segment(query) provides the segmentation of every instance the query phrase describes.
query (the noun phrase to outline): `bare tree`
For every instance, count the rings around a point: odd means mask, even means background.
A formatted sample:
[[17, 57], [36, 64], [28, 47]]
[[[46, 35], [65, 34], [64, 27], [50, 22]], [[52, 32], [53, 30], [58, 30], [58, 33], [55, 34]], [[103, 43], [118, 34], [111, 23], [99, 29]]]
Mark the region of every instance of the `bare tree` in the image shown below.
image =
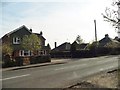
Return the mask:
[[[114, 0], [111, 5], [113, 7], [115, 7], [113, 9], [111, 8], [106, 7], [105, 12], [106, 13], [102, 13], [104, 20], [105, 21], [106, 21], [112, 24], [112, 26], [116, 28], [117, 30], [119, 28], [120, 22], [120, 18], [119, 17], [120, 13], [118, 9], [120, 8], [120, 7], [118, 7], [120, 4], [120, 0]], [[116, 6], [118, 8], [115, 9]]]

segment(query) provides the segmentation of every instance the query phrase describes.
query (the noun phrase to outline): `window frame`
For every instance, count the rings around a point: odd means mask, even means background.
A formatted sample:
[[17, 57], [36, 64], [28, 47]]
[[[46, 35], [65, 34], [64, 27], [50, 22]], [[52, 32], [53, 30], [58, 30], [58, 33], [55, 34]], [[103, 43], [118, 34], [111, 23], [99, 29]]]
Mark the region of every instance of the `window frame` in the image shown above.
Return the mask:
[[29, 50], [19, 50], [19, 56], [32, 56], [32, 52]]
[[13, 44], [20, 44], [21, 38], [19, 37], [13, 37]]

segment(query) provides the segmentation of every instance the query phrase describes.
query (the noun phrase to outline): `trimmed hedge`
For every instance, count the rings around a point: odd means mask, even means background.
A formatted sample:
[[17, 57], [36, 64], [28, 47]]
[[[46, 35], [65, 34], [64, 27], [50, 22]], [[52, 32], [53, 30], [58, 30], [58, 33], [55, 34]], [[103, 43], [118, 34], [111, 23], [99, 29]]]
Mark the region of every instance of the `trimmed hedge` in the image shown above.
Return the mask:
[[23, 64], [24, 57], [17, 57], [15, 58], [16, 64], [16, 66], [22, 66]]
[[11, 67], [16, 66], [16, 65], [15, 61], [12, 60], [9, 55], [5, 55], [5, 57], [3, 54], [2, 59], [2, 66], [3, 68], [7, 67]]
[[51, 58], [50, 55], [46, 55], [48, 56], [31, 56], [30, 59], [30, 64], [35, 64], [40, 63], [51, 62]]
[[51, 52], [51, 57], [54, 58], [70, 58], [71, 56], [71, 52]]
[[88, 58], [100, 56], [109, 55], [116, 55], [120, 54], [120, 48], [114, 48], [100, 47], [95, 47], [97, 48], [93, 48], [89, 50], [76, 50], [69, 52], [52, 52], [51, 55], [52, 58]]
[[92, 51], [92, 52], [89, 50], [81, 50], [79, 51], [71, 52], [72, 54], [72, 58], [86, 58], [95, 56], [95, 52]]
[[[23, 63], [26, 57], [16, 57], [15, 60], [13, 60], [9, 57], [3, 57], [3, 62], [2, 66], [3, 68], [17, 66], [23, 66]], [[35, 64], [40, 63], [51, 62], [51, 58], [49, 54], [48, 56], [34, 56], [28, 57], [30, 61], [30, 64]]]

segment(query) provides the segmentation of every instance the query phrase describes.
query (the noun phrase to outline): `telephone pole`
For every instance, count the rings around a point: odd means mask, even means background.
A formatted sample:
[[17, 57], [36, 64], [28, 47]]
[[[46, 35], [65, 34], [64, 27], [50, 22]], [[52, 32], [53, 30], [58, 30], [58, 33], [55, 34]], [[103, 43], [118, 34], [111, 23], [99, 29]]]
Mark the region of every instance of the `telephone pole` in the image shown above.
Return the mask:
[[97, 33], [96, 24], [96, 20], [94, 20], [95, 30], [95, 40], [97, 43]]

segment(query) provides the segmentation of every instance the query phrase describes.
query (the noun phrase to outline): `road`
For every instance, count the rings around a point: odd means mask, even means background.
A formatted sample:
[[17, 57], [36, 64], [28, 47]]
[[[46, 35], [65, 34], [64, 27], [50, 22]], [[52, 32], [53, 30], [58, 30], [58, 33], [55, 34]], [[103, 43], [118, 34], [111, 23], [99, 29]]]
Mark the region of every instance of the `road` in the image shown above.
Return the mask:
[[2, 74], [2, 79], [0, 79], [1, 82], [2, 80], [2, 87], [5, 88], [63, 88], [78, 81], [79, 80], [91, 75], [95, 74], [96, 73], [110, 69], [117, 68], [118, 66], [118, 62], [120, 55], [118, 56], [106, 56], [93, 58], [77, 59], [69, 59], [67, 60], [68, 62], [64, 64], [51, 65], [47, 66], [37, 67], [24, 69], [8, 71], [3, 71]]

